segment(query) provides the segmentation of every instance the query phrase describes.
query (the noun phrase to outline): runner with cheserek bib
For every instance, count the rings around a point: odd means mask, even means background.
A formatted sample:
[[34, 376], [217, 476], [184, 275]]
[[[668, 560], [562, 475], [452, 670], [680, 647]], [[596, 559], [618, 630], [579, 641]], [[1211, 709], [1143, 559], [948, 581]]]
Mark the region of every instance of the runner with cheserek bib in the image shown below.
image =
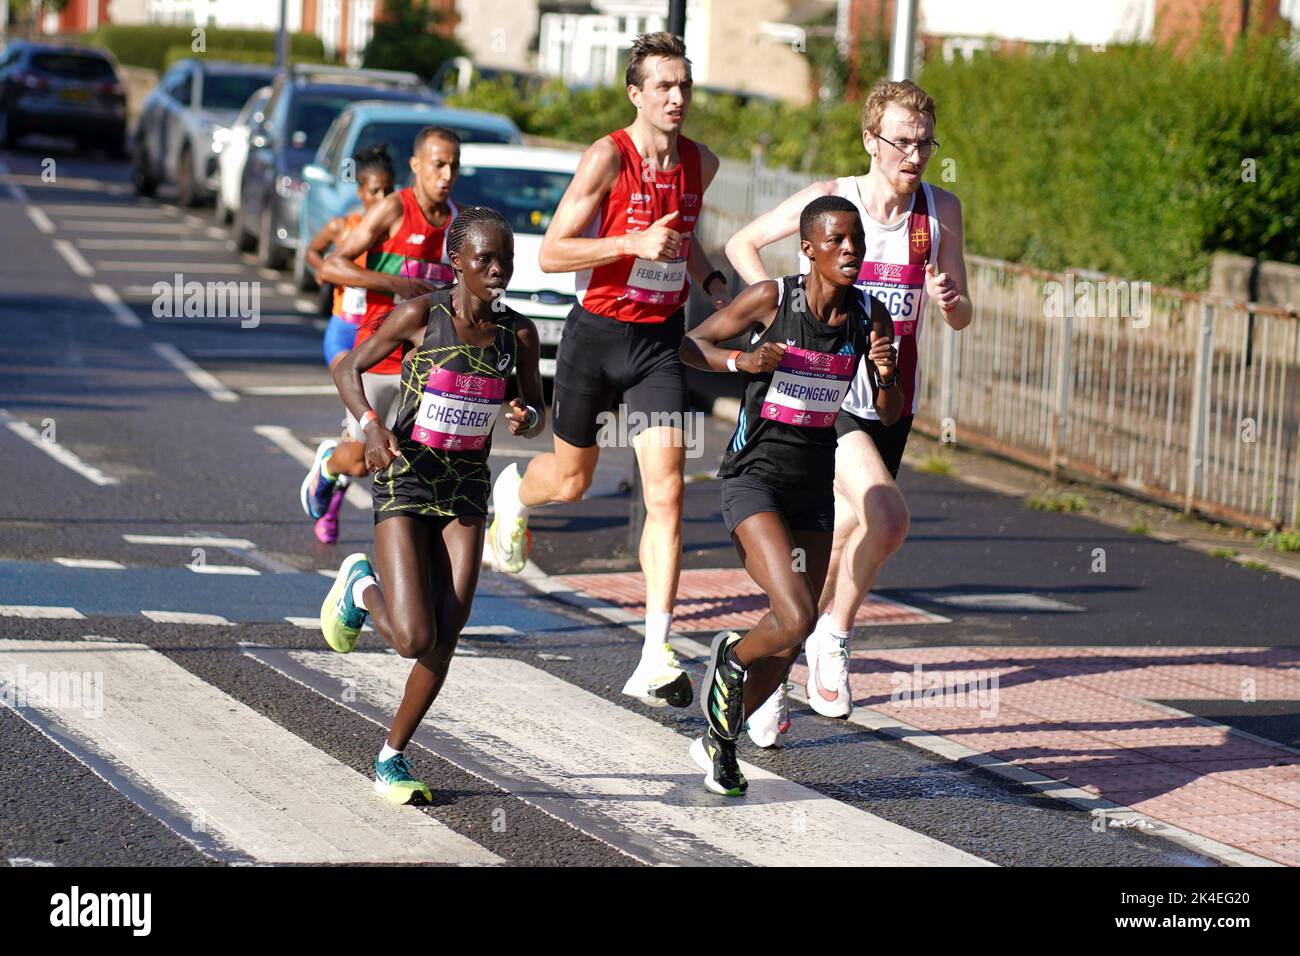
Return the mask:
[[[727, 255], [742, 278], [751, 283], [767, 279], [758, 251], [794, 232], [802, 209], [817, 197], [836, 196], [851, 202], [863, 220], [866, 252], [856, 284], [886, 306], [892, 316], [903, 412], [897, 423], [886, 423], [875, 404], [873, 388], [860, 371], [850, 388], [835, 426], [841, 440], [836, 455], [836, 539], [820, 607], [824, 612], [808, 636], [806, 650], [808, 665], [807, 697], [814, 710], [825, 716], [846, 718], [854, 706], [848, 682], [849, 639], [858, 610], [884, 562], [901, 546], [910, 525], [907, 506], [895, 482], [920, 396], [918, 341], [927, 300], [933, 297], [946, 324], [958, 331], [971, 322], [972, 306], [966, 288], [961, 204], [951, 192], [921, 181], [927, 164], [938, 144], [934, 141], [935, 111], [933, 100], [911, 81], [882, 81], [869, 93], [863, 110], [862, 138], [871, 162], [867, 175], [813, 183], [739, 231], [727, 244]], [[784, 686], [748, 721], [751, 738], [761, 746], [772, 746], [789, 725]]]
[[728, 303], [722, 274], [715, 271], [693, 238], [704, 195], [720, 164], [713, 152], [681, 135], [691, 92], [690, 65], [680, 38], [663, 33], [638, 36], [629, 54], [626, 91], [637, 111], [635, 122], [598, 140], [586, 151], [545, 235], [539, 261], [546, 272], [575, 272], [578, 302], [569, 313], [557, 357], [553, 409], [554, 451], [533, 458], [522, 473], [513, 465], [501, 471], [493, 491], [494, 519], [488, 536], [497, 569], [516, 574], [525, 568], [530, 541], [527, 523], [530, 509], [554, 502], [578, 502], [590, 486], [597, 463], [602, 420], [620, 396], [629, 421], [649, 422], [632, 437], [642, 482], [646, 517], [638, 554], [646, 585], [645, 633], [640, 660], [622, 692], [656, 705], [688, 706], [692, 699], [692, 686], [668, 642], [681, 560], [681, 523], [685, 457], [684, 427], [690, 404], [678, 349], [685, 331], [684, 308], [691, 280], [699, 282], [718, 309]]
[[[701, 702], [709, 728], [690, 748], [710, 790], [733, 797], [744, 793], [748, 785], [736, 762], [735, 743], [747, 718], [782, 684], [816, 618], [817, 602], [830, 560], [835, 519], [834, 483], [838, 417], [845, 395], [860, 377], [872, 384], [882, 420], [894, 421], [904, 408], [895, 373], [891, 318], [882, 303], [853, 287], [863, 261], [863, 225], [853, 205], [840, 197], [822, 197], [809, 204], [800, 218], [800, 245], [810, 264], [808, 274], [755, 284], [688, 334], [680, 349], [684, 362], [704, 370], [742, 372], [745, 376], [744, 400], [736, 431], [720, 465], [723, 519], [751, 578], [770, 598], [771, 608], [746, 635], [722, 631], [713, 641]], [[748, 351], [725, 349], [719, 343], [750, 333]]]
[[[521, 397], [504, 406], [511, 432], [531, 439], [543, 430], [543, 396], [539, 368], [540, 345], [535, 325], [500, 301], [513, 272], [513, 233], [503, 215], [484, 207], [467, 207], [451, 227], [447, 245], [458, 283], [399, 305], [371, 337], [357, 346], [337, 367], [334, 377], [345, 404], [361, 423], [366, 438], [365, 463], [373, 471], [376, 571], [362, 552], [346, 557], [322, 606], [321, 627], [328, 645], [336, 651], [350, 653], [368, 616], [378, 633], [400, 656], [414, 661], [401, 704], [375, 763], [375, 789], [395, 804], [432, 798], [428, 787], [416, 777], [403, 751], [443, 685], [460, 633], [469, 617], [482, 560], [484, 532], [491, 481], [488, 462], [493, 428], [502, 407], [508, 377], [515, 372]], [[362, 380], [364, 370], [399, 349], [404, 353], [400, 400], [391, 431], [367, 401]]]
[[[460, 142], [457, 134], [447, 127], [424, 127], [416, 137], [410, 166], [415, 178], [412, 186], [388, 196], [368, 211], [359, 224], [342, 238], [319, 271], [321, 279], [345, 288], [346, 308], [362, 313], [354, 344], [358, 346], [374, 335], [398, 303], [454, 281], [446, 239], [458, 211], [449, 197], [459, 171]], [[349, 479], [368, 475], [364, 458], [365, 438], [359, 423], [349, 413], [345, 421], [345, 442], [327, 440], [318, 446], [313, 465], [302, 483], [300, 495], [304, 511], [316, 520], [328, 515]], [[391, 428], [397, 410], [402, 366], [402, 346], [363, 373], [362, 381], [369, 404]]]

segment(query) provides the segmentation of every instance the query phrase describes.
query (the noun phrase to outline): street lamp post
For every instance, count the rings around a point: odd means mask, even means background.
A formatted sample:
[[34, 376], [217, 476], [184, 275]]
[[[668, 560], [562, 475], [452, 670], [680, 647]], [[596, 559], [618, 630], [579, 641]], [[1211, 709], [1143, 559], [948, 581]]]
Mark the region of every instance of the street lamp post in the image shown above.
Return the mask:
[[895, 19], [891, 48], [890, 67], [890, 78], [894, 81], [912, 79], [916, 37], [916, 0], [896, 0]]
[[287, 61], [287, 34], [286, 30], [287, 14], [287, 0], [279, 0], [279, 18], [276, 42], [276, 58], [275, 65], [277, 69], [285, 67]]

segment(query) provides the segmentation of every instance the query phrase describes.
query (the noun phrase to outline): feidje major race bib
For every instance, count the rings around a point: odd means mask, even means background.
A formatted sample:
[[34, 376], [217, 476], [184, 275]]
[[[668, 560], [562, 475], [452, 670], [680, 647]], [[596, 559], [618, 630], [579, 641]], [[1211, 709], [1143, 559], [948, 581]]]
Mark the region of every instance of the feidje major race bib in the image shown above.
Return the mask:
[[807, 350], [791, 346], [787, 348], [780, 364], [774, 372], [763, 402], [762, 417], [792, 425], [821, 428], [833, 425], [854, 373], [855, 356], [850, 354], [833, 354]]
[[685, 237], [682, 243], [680, 258], [664, 262], [637, 258], [631, 266], [624, 294], [625, 298], [650, 304], [675, 304], [683, 298], [687, 274], [687, 262], [690, 251], [690, 237]]
[[412, 439], [428, 446], [448, 451], [476, 451], [482, 449], [491, 433], [505, 393], [505, 380], [439, 368], [430, 373], [412, 431]]

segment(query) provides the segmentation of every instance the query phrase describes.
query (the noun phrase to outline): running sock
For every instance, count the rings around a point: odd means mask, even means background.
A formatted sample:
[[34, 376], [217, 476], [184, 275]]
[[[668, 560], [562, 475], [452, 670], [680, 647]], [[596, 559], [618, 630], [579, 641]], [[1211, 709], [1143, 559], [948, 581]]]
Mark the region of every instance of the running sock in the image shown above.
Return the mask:
[[501, 484], [503, 501], [493, 503], [500, 505], [502, 523], [508, 527], [518, 518], [528, 518], [530, 509], [521, 502], [518, 492], [522, 482], [522, 477], [519, 473], [517, 463], [512, 463], [503, 474]]
[[331, 459], [327, 458], [320, 463], [320, 473], [323, 479], [328, 482], [337, 482], [338, 476], [330, 472], [326, 463]]
[[372, 576], [368, 575], [355, 582], [352, 588], [352, 597], [354, 605], [364, 610], [369, 610], [364, 601], [363, 596], [365, 590], [372, 585], [377, 585], [377, 580]]
[[660, 649], [663, 644], [667, 643], [672, 621], [672, 613], [659, 613], [647, 613], [645, 620], [645, 630], [643, 652]]
[[378, 758], [381, 763], [388, 760], [402, 752], [402, 751], [394, 749], [385, 742], [378, 756]]
[[839, 630], [834, 627], [830, 614], [823, 614], [817, 623], [815, 630], [824, 635], [829, 636], [841, 641], [845, 640], [848, 636], [848, 632]]

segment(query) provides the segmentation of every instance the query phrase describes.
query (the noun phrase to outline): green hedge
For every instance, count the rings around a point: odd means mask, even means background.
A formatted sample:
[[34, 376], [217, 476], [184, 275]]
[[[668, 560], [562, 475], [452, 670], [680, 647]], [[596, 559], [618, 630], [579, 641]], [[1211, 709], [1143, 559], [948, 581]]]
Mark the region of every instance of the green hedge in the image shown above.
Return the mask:
[[[210, 47], [203, 53], [194, 53], [190, 45], [169, 47], [166, 51], [163, 62], [163, 71], [179, 60], [190, 58], [201, 58], [205, 60], [273, 65], [275, 57], [274, 51], [227, 49], [214, 49]], [[323, 57], [304, 56], [291, 54], [289, 58], [290, 63], [324, 63], [328, 61]]]
[[[168, 54], [174, 47], [184, 47], [196, 56], [212, 55], [212, 51], [219, 50], [227, 54], [233, 52], [267, 52], [274, 55], [276, 39], [275, 31], [243, 30], [204, 27], [204, 40], [206, 51], [202, 53], [192, 52], [194, 26], [124, 26], [111, 25], [100, 28], [94, 36], [94, 42], [110, 50], [122, 64], [162, 71], [165, 67]], [[290, 56], [321, 63], [325, 57], [323, 42], [314, 34], [297, 33], [288, 35]]]
[[[955, 191], [963, 201], [968, 251], [1052, 269], [1072, 266], [1178, 286], [1205, 288], [1210, 256], [1218, 250], [1292, 263], [1300, 262], [1300, 65], [1284, 37], [1253, 36], [1229, 53], [1207, 40], [1182, 57], [1152, 45], [1111, 48], [1101, 54], [1081, 47], [929, 63], [917, 80], [937, 100], [937, 138], [944, 146], [931, 160], [926, 179]], [[764, 145], [768, 165], [836, 175], [862, 173], [868, 165], [860, 140], [860, 103], [738, 105], [732, 97], [700, 94], [694, 98], [686, 131], [724, 156], [748, 161], [756, 144]], [[504, 82], [478, 83], [451, 102], [507, 114], [527, 133], [583, 144], [630, 122], [634, 114], [622, 87], [569, 91], [558, 80], [529, 95]], [[1255, 182], [1242, 180], [1252, 167]]]

